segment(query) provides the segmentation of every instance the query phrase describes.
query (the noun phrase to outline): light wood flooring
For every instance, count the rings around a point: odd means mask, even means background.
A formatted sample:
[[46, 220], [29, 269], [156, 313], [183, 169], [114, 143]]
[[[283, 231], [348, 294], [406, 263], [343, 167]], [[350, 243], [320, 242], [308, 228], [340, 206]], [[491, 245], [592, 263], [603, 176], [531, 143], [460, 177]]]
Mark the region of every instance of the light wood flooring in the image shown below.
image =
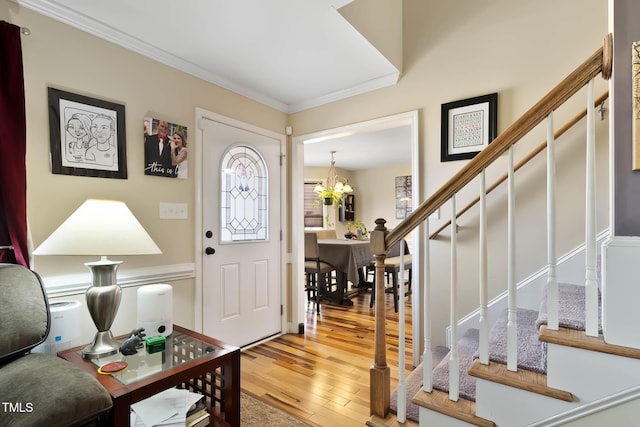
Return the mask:
[[[369, 369], [373, 363], [374, 351], [374, 310], [369, 308], [370, 291], [351, 299], [355, 306], [349, 307], [321, 304], [321, 313], [317, 315], [313, 304], [307, 304], [305, 334], [288, 334], [243, 351], [241, 359], [241, 386], [243, 390], [313, 425], [322, 426], [363, 426], [369, 419]], [[398, 316], [393, 309], [392, 294], [386, 294], [387, 319], [386, 328], [387, 362], [391, 372], [391, 390], [395, 389], [398, 379]], [[407, 297], [405, 324], [406, 336], [406, 376], [412, 369], [411, 310], [411, 296]]]

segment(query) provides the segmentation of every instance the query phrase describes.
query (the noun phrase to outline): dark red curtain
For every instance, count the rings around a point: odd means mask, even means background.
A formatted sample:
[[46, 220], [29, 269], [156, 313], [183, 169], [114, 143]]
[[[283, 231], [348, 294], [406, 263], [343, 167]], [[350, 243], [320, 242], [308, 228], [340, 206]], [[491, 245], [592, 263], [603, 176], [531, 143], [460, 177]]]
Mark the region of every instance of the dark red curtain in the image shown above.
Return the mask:
[[29, 256], [27, 242], [26, 196], [26, 166], [25, 162], [26, 146], [26, 128], [23, 66], [21, 46], [21, 32], [19, 27], [4, 21], [0, 21], [0, 153], [0, 210], [0, 246], [12, 246], [14, 249], [0, 249], [0, 261], [19, 264], [29, 267]]

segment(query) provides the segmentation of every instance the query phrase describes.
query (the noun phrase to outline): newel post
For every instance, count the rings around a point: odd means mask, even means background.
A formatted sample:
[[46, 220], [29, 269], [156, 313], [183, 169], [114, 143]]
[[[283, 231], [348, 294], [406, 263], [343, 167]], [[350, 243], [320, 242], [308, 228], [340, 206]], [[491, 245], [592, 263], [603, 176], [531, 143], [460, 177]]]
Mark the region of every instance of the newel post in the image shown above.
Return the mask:
[[375, 283], [375, 293], [377, 297], [375, 301], [375, 326], [374, 349], [374, 363], [370, 370], [370, 414], [385, 418], [390, 408], [390, 370], [386, 362], [386, 344], [385, 309], [384, 266], [387, 250], [385, 240], [388, 231], [385, 226], [386, 220], [379, 218], [375, 220], [376, 226], [371, 235], [371, 251], [376, 260]]

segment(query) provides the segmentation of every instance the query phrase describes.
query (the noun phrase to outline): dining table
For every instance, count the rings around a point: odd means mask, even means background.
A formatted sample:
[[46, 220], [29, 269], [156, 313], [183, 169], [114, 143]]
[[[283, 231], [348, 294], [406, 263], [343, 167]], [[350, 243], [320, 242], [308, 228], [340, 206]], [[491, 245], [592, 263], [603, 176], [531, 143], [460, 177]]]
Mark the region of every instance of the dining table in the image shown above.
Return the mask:
[[325, 294], [323, 297], [341, 305], [352, 306], [353, 304], [349, 297], [348, 281], [352, 283], [353, 288], [358, 290], [354, 294], [370, 287], [370, 284], [366, 283], [363, 272], [363, 268], [369, 265], [374, 257], [371, 253], [370, 240], [342, 239], [319, 239], [318, 244], [320, 260], [330, 264], [336, 268], [337, 291]]

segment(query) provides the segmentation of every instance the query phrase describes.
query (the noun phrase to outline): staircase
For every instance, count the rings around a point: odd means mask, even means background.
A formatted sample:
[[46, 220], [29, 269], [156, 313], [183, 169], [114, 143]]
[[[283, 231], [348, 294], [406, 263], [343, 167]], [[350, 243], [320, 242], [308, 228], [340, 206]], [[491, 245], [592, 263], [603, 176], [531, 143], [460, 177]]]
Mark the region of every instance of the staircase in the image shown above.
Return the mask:
[[[519, 309], [517, 314], [519, 331], [518, 360], [518, 372], [507, 370], [505, 349], [507, 313], [502, 314], [492, 328], [489, 341], [490, 361], [486, 366], [478, 361], [478, 329], [468, 329], [458, 343], [460, 366], [460, 399], [455, 403], [448, 399], [448, 353], [433, 370], [433, 391], [429, 393], [422, 391], [417, 392], [407, 410], [408, 419], [424, 425], [453, 426], [475, 425], [480, 426], [501, 426], [558, 425], [582, 416], [602, 404], [602, 400], [607, 398], [606, 406], [625, 404], [631, 390], [640, 391], [640, 350], [606, 344], [601, 337], [594, 338], [586, 336], [584, 329], [584, 285], [560, 284], [559, 329], [553, 332], [547, 328], [546, 296], [542, 299], [540, 310]], [[418, 366], [407, 379], [407, 384], [422, 383], [422, 366]], [[622, 393], [617, 403], [609, 396]]]
[[[600, 286], [595, 215], [594, 164], [594, 113], [593, 80], [600, 72], [605, 79], [610, 75], [612, 43], [610, 35], [601, 48], [484, 149], [392, 231], [386, 229], [380, 219], [371, 235], [372, 251], [376, 259], [376, 283], [382, 284], [383, 266], [387, 250], [422, 224], [430, 241], [448, 226], [451, 251], [449, 348], [447, 354], [431, 346], [431, 319], [434, 311], [445, 307], [431, 307], [430, 295], [432, 291], [429, 242], [425, 249], [425, 281], [422, 285], [425, 339], [421, 365], [404, 378], [404, 357], [399, 356], [399, 384], [392, 394], [389, 390], [389, 368], [386, 364], [383, 302], [376, 301], [376, 343], [374, 364], [371, 370], [371, 426], [386, 426], [417, 422], [423, 425], [448, 426], [476, 425], [485, 426], [541, 426], [570, 424], [577, 420], [578, 425], [602, 425], [596, 419], [603, 413], [631, 412], [640, 406], [640, 350], [607, 344], [603, 338], [602, 307], [606, 294]], [[560, 282], [558, 272], [563, 263], [556, 254], [555, 186], [555, 140], [570, 124], [554, 132], [553, 113], [583, 87], [587, 87], [586, 176], [585, 242], [579, 251], [584, 260], [578, 282]], [[539, 237], [548, 241], [543, 285], [537, 274], [534, 287], [515, 283], [516, 254], [514, 232], [514, 172], [542, 151], [547, 151], [547, 229]], [[458, 317], [457, 261], [458, 217], [475, 204], [479, 204], [479, 264], [478, 281], [480, 307], [462, 319]], [[487, 226], [486, 195], [506, 180], [507, 229], [506, 292], [488, 301], [486, 236]], [[513, 146], [546, 118], [547, 122], [547, 141], [514, 166]], [[480, 196], [459, 213], [456, 208], [456, 195], [478, 176], [480, 181]], [[452, 219], [433, 234], [429, 234], [427, 217], [450, 202]], [[508, 173], [491, 187], [485, 186], [485, 170], [504, 154]], [[388, 415], [390, 409], [397, 413], [397, 421]], [[606, 230], [599, 238], [608, 238]]]

